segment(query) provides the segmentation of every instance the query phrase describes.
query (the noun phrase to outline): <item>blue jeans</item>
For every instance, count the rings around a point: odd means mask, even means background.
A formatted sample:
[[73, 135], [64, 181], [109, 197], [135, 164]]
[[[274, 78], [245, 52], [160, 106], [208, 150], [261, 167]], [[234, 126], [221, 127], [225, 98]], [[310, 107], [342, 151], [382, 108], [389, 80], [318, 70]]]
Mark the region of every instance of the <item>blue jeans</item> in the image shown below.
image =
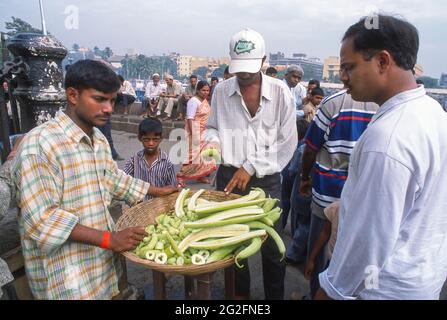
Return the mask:
[[298, 175], [292, 188], [291, 207], [291, 232], [293, 239], [289, 248], [287, 249], [286, 256], [290, 259], [296, 262], [302, 262], [306, 260], [311, 216], [311, 210], [310, 206], [311, 202], [311, 197], [304, 197], [299, 194], [300, 179]]
[[[317, 290], [320, 286], [319, 281], [319, 273], [323, 272], [327, 268], [328, 258], [326, 252], [326, 245], [323, 250], [321, 250], [315, 262], [314, 272], [311, 277], [310, 284], [310, 288], [311, 298], [313, 299]], [[310, 254], [312, 248], [318, 239], [324, 227], [326, 220], [318, 217], [314, 214], [311, 214], [310, 231], [309, 235], [308, 254]]]

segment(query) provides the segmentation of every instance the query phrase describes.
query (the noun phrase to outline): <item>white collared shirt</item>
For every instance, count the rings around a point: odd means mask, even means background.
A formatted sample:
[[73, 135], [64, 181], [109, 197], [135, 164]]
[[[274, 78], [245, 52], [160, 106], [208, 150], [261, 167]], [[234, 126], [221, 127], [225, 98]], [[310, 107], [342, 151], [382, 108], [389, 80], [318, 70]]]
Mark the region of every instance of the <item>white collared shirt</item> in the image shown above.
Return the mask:
[[296, 110], [296, 115], [299, 117], [304, 117], [303, 106], [303, 100], [307, 95], [307, 91], [305, 87], [300, 83], [299, 83], [294, 87], [289, 87], [286, 79], [283, 79], [283, 81], [289, 89], [291, 92], [294, 99]]
[[122, 85], [120, 89], [120, 92], [124, 94], [130, 95], [136, 97], [136, 94], [133, 88], [131, 83], [129, 81], [125, 80]]
[[238, 168], [243, 167], [251, 175], [255, 174], [259, 178], [279, 172], [285, 167], [290, 160], [297, 146], [297, 135], [295, 109], [293, 98], [287, 86], [281, 81], [262, 74], [262, 81], [260, 105], [256, 115], [252, 118], [242, 97], [236, 76], [218, 84], [214, 90], [210, 116], [208, 120], [206, 136], [208, 141], [214, 141], [220, 144], [224, 165], [230, 165]]
[[331, 298], [339, 299], [437, 299], [447, 275], [447, 169], [447, 115], [437, 101], [427, 96], [424, 88], [421, 86], [415, 89], [403, 92], [391, 98], [382, 105], [355, 146], [349, 166], [349, 175], [341, 196], [341, 205], [338, 235], [331, 262], [327, 270], [319, 275], [321, 286]]
[[158, 98], [159, 96], [162, 92], [162, 88], [159, 82], [156, 85], [151, 82], [146, 85], [145, 91], [145, 95], [143, 95], [147, 98], [152, 99]]

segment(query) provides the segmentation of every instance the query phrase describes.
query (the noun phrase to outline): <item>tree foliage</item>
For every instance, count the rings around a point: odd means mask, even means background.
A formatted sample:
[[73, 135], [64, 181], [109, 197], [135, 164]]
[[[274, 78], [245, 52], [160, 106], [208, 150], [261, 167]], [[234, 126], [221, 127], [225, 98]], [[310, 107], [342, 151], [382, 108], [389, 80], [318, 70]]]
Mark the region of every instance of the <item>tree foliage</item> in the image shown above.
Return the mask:
[[98, 46], [95, 46], [93, 49], [93, 53], [97, 56], [102, 56], [102, 50], [100, 50]]
[[113, 54], [113, 52], [111, 48], [110, 47], [106, 47], [102, 50], [97, 46], [96, 45], [93, 49], [93, 53], [97, 56], [101, 57], [102, 59], [106, 60], [112, 56]]
[[5, 26], [6, 30], [10, 30], [6, 33], [10, 36], [12, 36], [20, 32], [30, 32], [43, 34], [41, 30], [33, 27], [32, 25], [27, 22], [19, 18], [13, 16], [11, 17], [12, 21], [10, 22], [5, 22]]
[[193, 71], [192, 73], [196, 75], [202, 79], [205, 79], [206, 81], [207, 75], [210, 71], [210, 69], [204, 66], [202, 66], [194, 70]]
[[110, 47], [105, 47], [105, 48], [102, 52], [103, 55], [101, 56], [105, 59], [106, 59], [110, 58], [113, 54], [113, 52]]
[[218, 68], [213, 71], [211, 75], [213, 77], [223, 78], [225, 68], [229, 65], [226, 64], [221, 64]]
[[122, 74], [124, 78], [132, 78], [149, 79], [153, 73], [158, 73], [161, 75], [168, 73], [175, 77], [177, 76], [177, 65], [173, 60], [166, 56], [154, 56], [148, 57], [144, 55], [139, 55], [135, 57], [130, 57], [126, 55], [125, 59], [121, 62], [122, 64], [121, 74]]

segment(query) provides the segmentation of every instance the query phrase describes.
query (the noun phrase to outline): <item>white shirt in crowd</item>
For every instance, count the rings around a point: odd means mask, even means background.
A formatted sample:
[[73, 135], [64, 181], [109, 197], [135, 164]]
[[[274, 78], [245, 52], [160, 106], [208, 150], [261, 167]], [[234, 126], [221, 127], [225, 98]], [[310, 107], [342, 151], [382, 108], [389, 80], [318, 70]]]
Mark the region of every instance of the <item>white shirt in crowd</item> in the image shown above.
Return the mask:
[[303, 100], [307, 95], [307, 89], [300, 83], [299, 83], [294, 87], [290, 88], [287, 83], [286, 79], [283, 79], [283, 81], [289, 89], [291, 92], [294, 99], [296, 110], [296, 116], [299, 117], [304, 117], [303, 104]]
[[238, 168], [242, 167], [251, 175], [255, 174], [259, 178], [279, 172], [285, 167], [290, 160], [297, 145], [297, 137], [295, 108], [292, 95], [287, 86], [281, 81], [262, 74], [262, 81], [260, 105], [255, 117], [251, 116], [242, 98], [237, 77], [233, 77], [217, 85], [213, 93], [210, 117], [208, 119], [206, 136], [208, 141], [214, 141], [220, 144], [222, 154], [223, 164], [228, 166], [230, 165]]
[[188, 100], [187, 105], [186, 119], [194, 120], [198, 107], [203, 103], [195, 96], [194, 96]]
[[381, 106], [368, 127], [355, 146], [349, 166], [349, 175], [341, 196], [341, 205], [337, 240], [330, 265], [319, 277], [321, 286], [330, 297], [337, 299], [437, 299], [447, 275], [447, 169], [447, 115], [438, 102], [427, 96], [423, 86], [393, 96]]
[[149, 82], [146, 86], [145, 88], [145, 92], [144, 96], [147, 98], [151, 99], [155, 99], [159, 97], [159, 96], [162, 92], [162, 87], [159, 81], [156, 86], [153, 82]]
[[129, 81], [125, 80], [124, 80], [123, 84], [120, 89], [120, 93], [130, 95], [136, 97], [136, 94], [133, 88], [131, 83]]

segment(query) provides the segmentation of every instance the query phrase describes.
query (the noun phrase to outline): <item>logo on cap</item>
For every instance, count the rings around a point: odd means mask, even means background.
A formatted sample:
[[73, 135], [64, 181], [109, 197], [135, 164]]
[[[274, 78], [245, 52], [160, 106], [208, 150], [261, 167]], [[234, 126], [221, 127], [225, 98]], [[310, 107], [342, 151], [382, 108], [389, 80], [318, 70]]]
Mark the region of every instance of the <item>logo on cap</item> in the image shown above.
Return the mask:
[[233, 51], [238, 55], [244, 53], [249, 53], [253, 50], [255, 49], [255, 45], [252, 41], [242, 40], [238, 40], [237, 43], [236, 43]]

